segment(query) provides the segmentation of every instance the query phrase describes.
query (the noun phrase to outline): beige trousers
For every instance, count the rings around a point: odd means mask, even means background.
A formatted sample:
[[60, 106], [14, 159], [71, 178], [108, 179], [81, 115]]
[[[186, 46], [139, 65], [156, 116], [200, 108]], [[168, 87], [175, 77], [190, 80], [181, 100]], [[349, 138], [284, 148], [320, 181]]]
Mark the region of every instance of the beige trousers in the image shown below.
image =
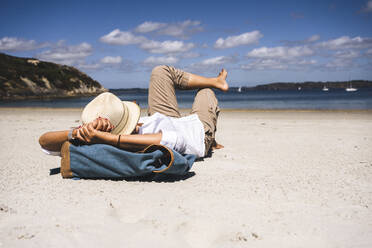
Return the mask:
[[[156, 66], [152, 71], [150, 79], [148, 99], [148, 116], [158, 112], [167, 116], [179, 118], [181, 117], [178, 106], [175, 89], [191, 89], [188, 87], [189, 73], [183, 71], [170, 66]], [[205, 135], [205, 155], [208, 154], [215, 139], [217, 120], [219, 112], [218, 101], [213, 91], [209, 88], [204, 88], [198, 90], [193, 103], [191, 113], [189, 114], [197, 114], [204, 127]]]

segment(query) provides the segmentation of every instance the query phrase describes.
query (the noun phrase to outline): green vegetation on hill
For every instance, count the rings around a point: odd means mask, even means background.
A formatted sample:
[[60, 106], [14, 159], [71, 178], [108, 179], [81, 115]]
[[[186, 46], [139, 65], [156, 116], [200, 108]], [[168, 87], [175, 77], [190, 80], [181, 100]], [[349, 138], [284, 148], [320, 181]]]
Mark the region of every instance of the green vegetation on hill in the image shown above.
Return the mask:
[[11, 56], [1, 53], [0, 54], [0, 99], [19, 99], [30, 98], [53, 97], [65, 97], [89, 95], [95, 95], [107, 90], [101, 86], [101, 84], [94, 80], [84, 73], [70, 66], [61, 65], [53, 63], [40, 61], [33, 58], [23, 58]]

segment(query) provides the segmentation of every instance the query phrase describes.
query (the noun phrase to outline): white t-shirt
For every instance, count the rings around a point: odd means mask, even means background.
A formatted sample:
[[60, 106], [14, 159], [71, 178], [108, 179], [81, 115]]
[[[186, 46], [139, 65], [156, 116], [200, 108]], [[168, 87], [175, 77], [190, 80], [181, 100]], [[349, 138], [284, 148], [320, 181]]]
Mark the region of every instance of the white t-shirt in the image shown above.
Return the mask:
[[[193, 154], [199, 157], [203, 157], [205, 152], [204, 135], [204, 128], [196, 113], [185, 117], [177, 118], [169, 117], [159, 113], [156, 113], [148, 117], [141, 117], [139, 122], [144, 124], [139, 129], [139, 134], [152, 134], [161, 132], [162, 134], [161, 144], [170, 148], [182, 154]], [[60, 156], [60, 152], [49, 151], [41, 148], [44, 153], [51, 155]]]
[[159, 113], [156, 113], [151, 116], [147, 117], [141, 117], [139, 122], [144, 124], [139, 128], [139, 134], [149, 134], [162, 132], [161, 144], [170, 148], [182, 154], [193, 154], [199, 157], [203, 157], [205, 152], [204, 135], [204, 128], [201, 122], [196, 114], [194, 114], [184, 117], [179, 118], [169, 117]]

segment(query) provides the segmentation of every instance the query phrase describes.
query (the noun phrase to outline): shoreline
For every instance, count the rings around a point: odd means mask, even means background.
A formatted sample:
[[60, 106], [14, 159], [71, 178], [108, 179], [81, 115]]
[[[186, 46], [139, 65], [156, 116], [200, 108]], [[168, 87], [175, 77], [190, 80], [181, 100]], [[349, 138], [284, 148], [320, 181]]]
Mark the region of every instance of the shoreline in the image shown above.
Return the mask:
[[[339, 112], [346, 113], [344, 112], [361, 113], [372, 113], [372, 109], [250, 109], [230, 108], [221, 108], [220, 111], [223, 112], [331, 112], [329, 113]], [[68, 110], [75, 111], [82, 111], [84, 107], [78, 108], [79, 107], [73, 108], [66, 108], [38, 107], [1, 107], [0, 105], [0, 111], [4, 110], [7, 111], [14, 110], [18, 111], [22, 110], [45, 111], [51, 111], [49, 110], [58, 111], [64, 111]], [[186, 112], [191, 110], [191, 108], [179, 108], [180, 112]], [[143, 112], [147, 110], [142, 108], [140, 112]]]

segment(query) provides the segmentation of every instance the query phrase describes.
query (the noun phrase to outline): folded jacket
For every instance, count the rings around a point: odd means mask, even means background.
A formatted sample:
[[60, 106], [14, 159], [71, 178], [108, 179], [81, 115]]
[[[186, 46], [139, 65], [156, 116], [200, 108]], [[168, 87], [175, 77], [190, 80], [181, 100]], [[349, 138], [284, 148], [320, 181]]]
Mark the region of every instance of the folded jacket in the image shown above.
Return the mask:
[[180, 176], [184, 175], [191, 169], [196, 157], [195, 155], [183, 155], [173, 150], [161, 145], [150, 145], [140, 152], [136, 153], [123, 150], [110, 145], [103, 144], [83, 145], [74, 145], [66, 140], [61, 149], [61, 174], [63, 178], [110, 179], [122, 179], [127, 178], [148, 176], [155, 173], [159, 173], [167, 175], [176, 175]]

